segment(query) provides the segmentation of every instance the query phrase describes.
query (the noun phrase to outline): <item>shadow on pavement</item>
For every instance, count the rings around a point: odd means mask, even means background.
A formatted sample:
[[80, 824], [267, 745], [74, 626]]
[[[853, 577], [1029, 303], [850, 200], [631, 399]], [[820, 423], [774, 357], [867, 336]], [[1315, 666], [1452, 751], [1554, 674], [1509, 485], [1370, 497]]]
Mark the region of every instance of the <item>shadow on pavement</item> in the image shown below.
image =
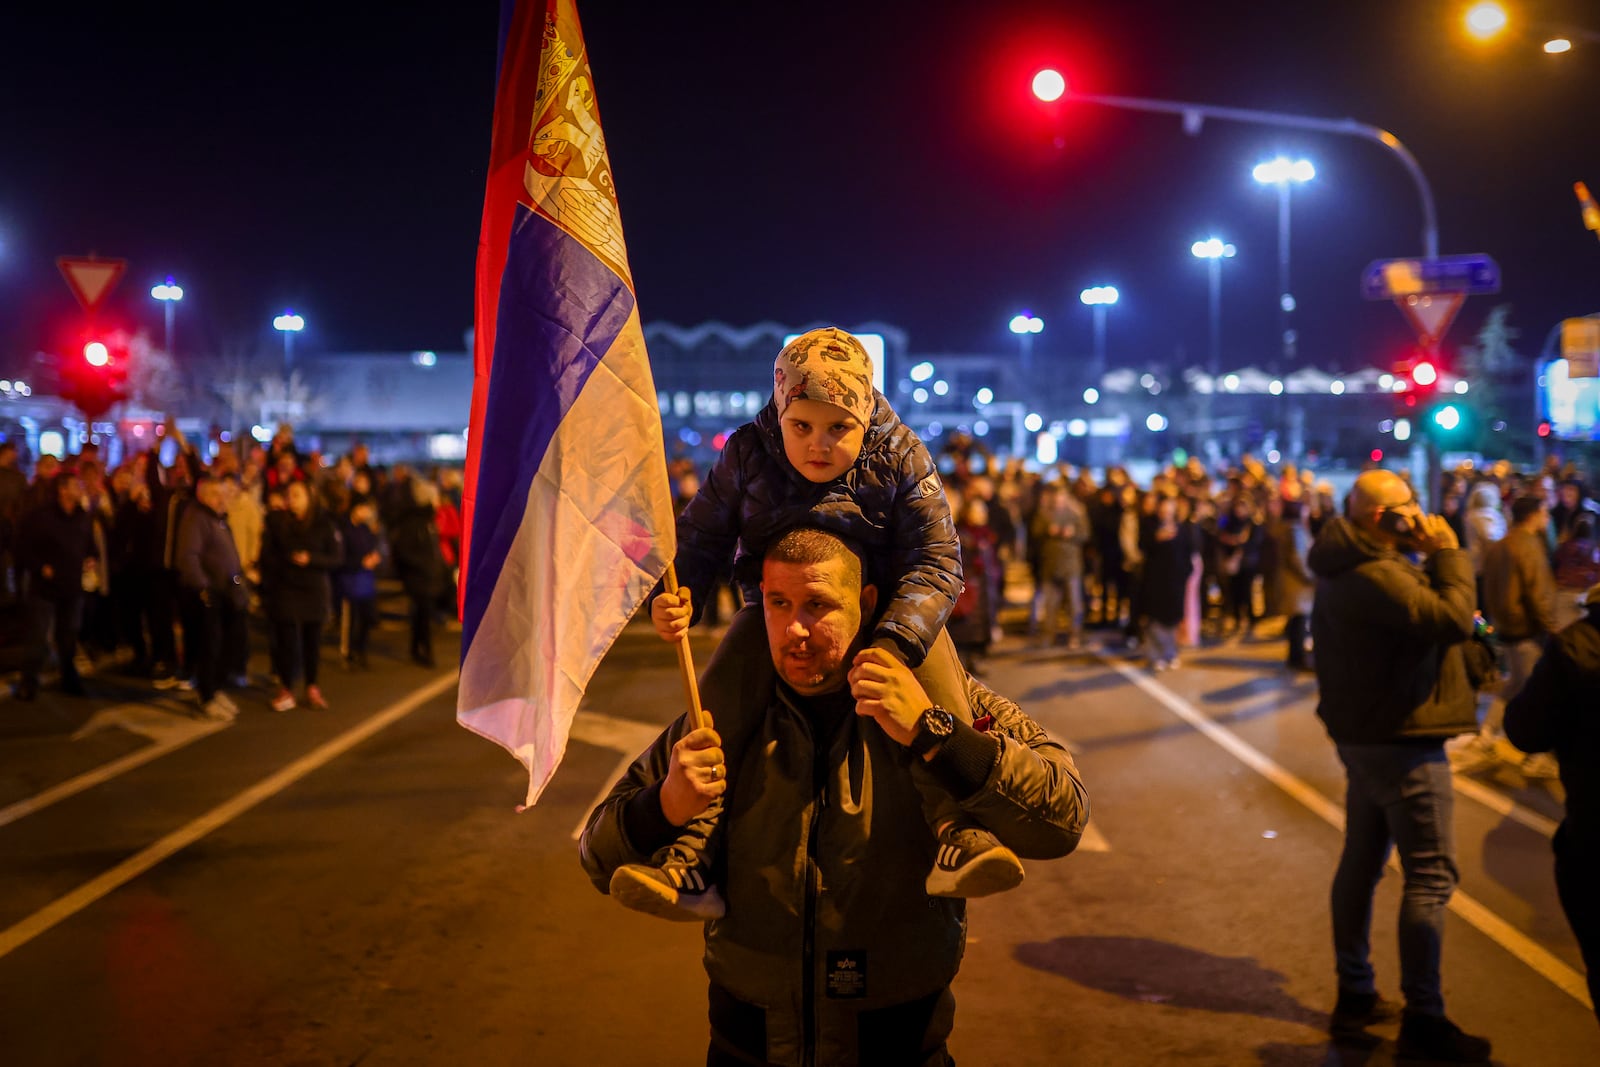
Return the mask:
[[1270, 694], [1279, 697], [1294, 700], [1314, 694], [1317, 688], [1314, 680], [1292, 680], [1280, 675], [1270, 675], [1247, 680], [1238, 684], [1204, 693], [1201, 698], [1205, 703], [1230, 704], [1256, 696]]
[[1261, 966], [1251, 957], [1223, 957], [1179, 945], [1146, 938], [1084, 936], [1018, 945], [1014, 956], [1025, 965], [1134, 1001], [1218, 1012], [1249, 1014], [1324, 1029], [1328, 1022], [1327, 1014], [1303, 1006], [1283, 989], [1284, 976]]
[[1260, 1067], [1390, 1067], [1396, 1063], [1394, 1044], [1373, 1036], [1367, 1043], [1359, 1044], [1351, 1041], [1331, 1042], [1302, 1045], [1275, 1043], [1260, 1046], [1256, 1051]]
[[1047, 684], [1034, 687], [1012, 698], [1025, 705], [1032, 701], [1041, 701], [1130, 686], [1130, 682], [1118, 673], [1106, 671], [1085, 677], [1059, 677]]

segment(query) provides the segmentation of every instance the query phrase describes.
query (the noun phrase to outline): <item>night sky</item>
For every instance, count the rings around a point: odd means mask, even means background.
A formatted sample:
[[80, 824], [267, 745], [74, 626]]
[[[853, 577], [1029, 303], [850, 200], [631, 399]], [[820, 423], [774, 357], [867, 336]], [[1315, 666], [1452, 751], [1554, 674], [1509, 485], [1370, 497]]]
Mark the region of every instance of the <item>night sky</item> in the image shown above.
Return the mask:
[[[914, 352], [1012, 352], [1006, 320], [1025, 307], [1046, 320], [1035, 358], [1076, 359], [1090, 347], [1090, 315], [1076, 297], [1087, 284], [1116, 284], [1124, 298], [1109, 319], [1111, 363], [1179, 366], [1205, 358], [1207, 273], [1188, 246], [1215, 231], [1240, 249], [1223, 267], [1224, 345], [1234, 366], [1269, 359], [1276, 344], [1276, 195], [1250, 179], [1251, 165], [1280, 152], [1311, 157], [1320, 174], [1293, 195], [1293, 261], [1303, 362], [1349, 369], [1395, 358], [1410, 337], [1398, 311], [1359, 299], [1358, 273], [1370, 259], [1421, 253], [1421, 211], [1406, 171], [1382, 147], [1350, 138], [1211, 122], [1192, 138], [1175, 118], [1033, 102], [1027, 83], [1041, 65], [1059, 66], [1077, 90], [1354, 118], [1394, 131], [1418, 157], [1436, 192], [1442, 253], [1489, 252], [1504, 270], [1504, 293], [1470, 300], [1449, 340], [1468, 341], [1494, 303], [1507, 302], [1529, 353], [1561, 317], [1600, 311], [1600, 241], [1581, 227], [1571, 182], [1600, 183], [1600, 47], [1551, 58], [1526, 39], [1476, 46], [1459, 31], [1457, 4], [1427, 0], [1290, 4], [1001, 2], [677, 3], [580, 2], [643, 318], [684, 324], [885, 320], [907, 329]], [[12, 5], [0, 17], [0, 369], [50, 344], [76, 312], [53, 257], [91, 251], [132, 261], [109, 314], [159, 330], [160, 308], [144, 294], [170, 272], [184, 286], [179, 349], [276, 342], [269, 319], [289, 305], [309, 321], [302, 345], [316, 350], [459, 349], [471, 316], [472, 279], [493, 93], [496, 5], [460, 2], [412, 14], [402, 5], [271, 5], [272, 14], [232, 6]], [[1574, 1], [1521, 6], [1532, 17], [1600, 29], [1593, 5]]]

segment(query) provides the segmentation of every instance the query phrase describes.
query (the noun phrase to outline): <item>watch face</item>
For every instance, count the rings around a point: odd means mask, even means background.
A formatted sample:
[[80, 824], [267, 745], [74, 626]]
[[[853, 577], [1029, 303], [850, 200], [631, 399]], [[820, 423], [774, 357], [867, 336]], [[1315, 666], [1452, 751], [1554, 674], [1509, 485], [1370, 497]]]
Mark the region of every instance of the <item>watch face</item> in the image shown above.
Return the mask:
[[924, 714], [924, 723], [929, 732], [938, 736], [948, 736], [953, 732], [954, 720], [952, 714], [945, 709], [936, 706], [927, 710]]

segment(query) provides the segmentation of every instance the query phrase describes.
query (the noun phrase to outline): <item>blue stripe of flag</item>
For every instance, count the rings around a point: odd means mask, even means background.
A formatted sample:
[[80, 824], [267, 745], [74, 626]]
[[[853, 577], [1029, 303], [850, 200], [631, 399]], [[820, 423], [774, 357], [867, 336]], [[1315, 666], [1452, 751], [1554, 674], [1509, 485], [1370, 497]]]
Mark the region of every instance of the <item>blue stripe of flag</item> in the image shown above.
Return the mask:
[[635, 296], [617, 275], [573, 236], [520, 203], [511, 236], [496, 317], [495, 344], [482, 437], [468, 579], [463, 612], [463, 658], [483, 617], [511, 545], [523, 521], [529, 489], [553, 437], [596, 366], [612, 346], [634, 309]]

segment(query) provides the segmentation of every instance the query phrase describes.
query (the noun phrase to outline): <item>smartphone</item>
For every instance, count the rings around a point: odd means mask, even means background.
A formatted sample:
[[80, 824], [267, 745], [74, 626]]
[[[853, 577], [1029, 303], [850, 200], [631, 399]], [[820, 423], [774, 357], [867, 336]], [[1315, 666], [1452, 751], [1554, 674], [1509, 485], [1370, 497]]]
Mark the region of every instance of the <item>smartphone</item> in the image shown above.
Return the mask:
[[1377, 525], [1382, 529], [1400, 538], [1410, 540], [1417, 534], [1417, 526], [1410, 517], [1402, 513], [1391, 510], [1385, 510], [1378, 516]]

